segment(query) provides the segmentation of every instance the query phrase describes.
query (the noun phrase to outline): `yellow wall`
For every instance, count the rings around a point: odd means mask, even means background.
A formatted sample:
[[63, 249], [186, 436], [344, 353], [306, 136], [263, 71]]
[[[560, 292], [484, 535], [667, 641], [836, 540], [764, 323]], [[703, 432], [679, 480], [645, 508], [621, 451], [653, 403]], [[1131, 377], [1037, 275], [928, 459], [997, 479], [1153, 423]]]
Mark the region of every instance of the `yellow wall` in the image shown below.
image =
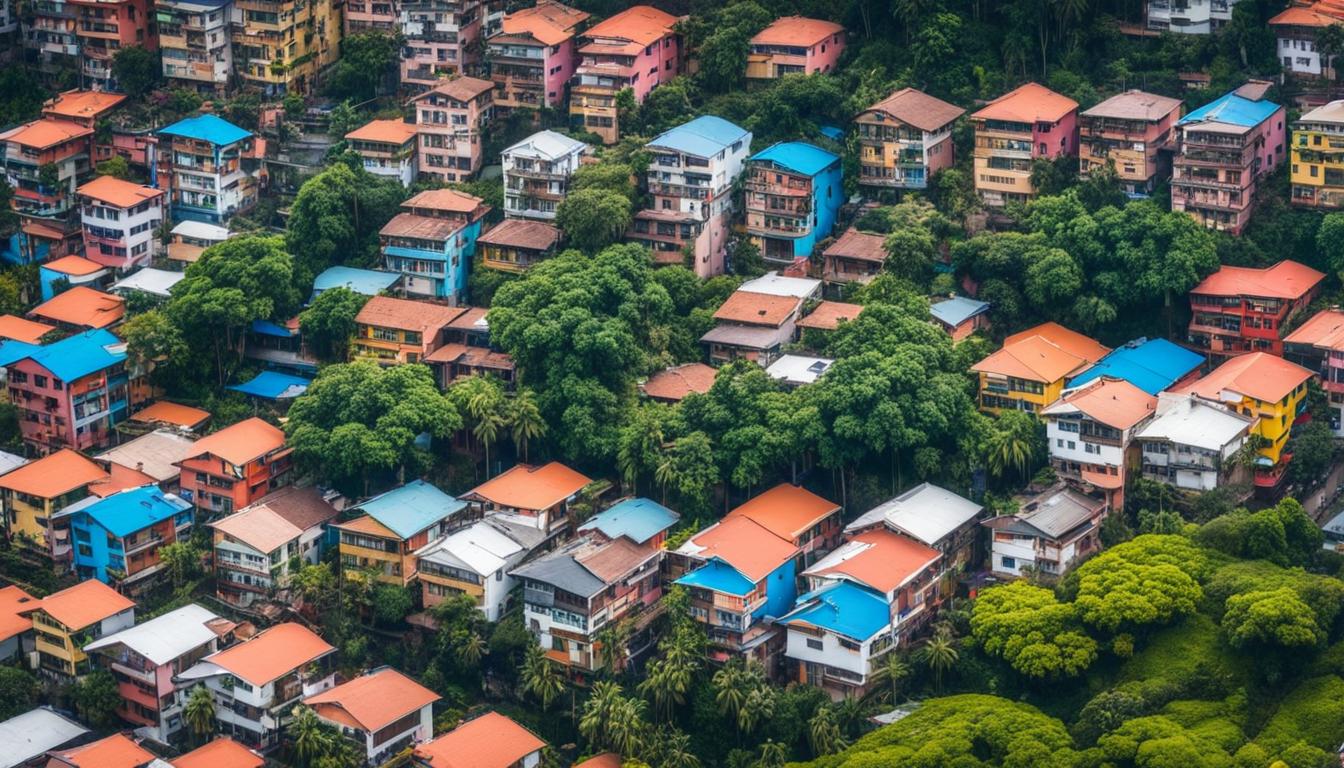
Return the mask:
[[416, 575], [423, 582], [433, 583], [460, 591], [472, 597], [479, 604], [484, 600], [484, 586], [436, 574], [421, 572]]
[[[1327, 169], [1344, 174], [1344, 136], [1317, 131], [1300, 129], [1294, 131], [1291, 143], [1290, 183], [1295, 187], [1310, 188], [1315, 194], [1315, 206], [1320, 207], [1338, 207], [1344, 204], [1344, 184], [1327, 185], [1325, 178]], [[1294, 195], [1294, 203], [1305, 204], [1303, 200]]]
[[72, 641], [70, 631], [51, 618], [43, 611], [38, 611], [33, 614], [35, 634], [35, 647], [38, 651], [60, 659], [65, 665], [64, 673], [72, 676], [76, 674], [79, 668], [88, 658], [81, 648]]
[[988, 391], [989, 378], [987, 374], [980, 373], [978, 386], [982, 411], [993, 414], [999, 413], [1002, 409], [984, 405], [984, 396], [988, 394], [1022, 403], [1029, 403], [1035, 406], [1033, 412], [1038, 412], [1043, 408], [1055, 402], [1062, 394], [1066, 382], [1062, 379], [1044, 385], [1042, 394], [1037, 394], [1012, 390], [1005, 392], [996, 391], [992, 392]]
[[[375, 563], [379, 565], [382, 571], [376, 579], [380, 582], [404, 586], [408, 584], [415, 571], [413, 558], [404, 557], [399, 554], [353, 545], [342, 541], [339, 546], [343, 569], [347, 578], [359, 578], [359, 571]], [[361, 565], [357, 567], [345, 566], [346, 556], [358, 559]], [[387, 572], [392, 565], [401, 565], [401, 574], [397, 575]]]
[[37, 522], [38, 517], [50, 518], [51, 500], [43, 500], [44, 504], [38, 508], [19, 499], [11, 492], [5, 492], [5, 501], [11, 515], [10, 522], [11, 535], [17, 535], [21, 534], [31, 538], [40, 549], [47, 550], [49, 546], [46, 527]]
[[1252, 430], [1252, 434], [1257, 434], [1269, 441], [1270, 445], [1259, 452], [1277, 464], [1290, 435], [1298, 407], [1306, 395], [1306, 385], [1299, 385], [1285, 400], [1273, 403], [1267, 403], [1247, 397], [1243, 399], [1240, 408], [1243, 414], [1257, 416], [1258, 419]]

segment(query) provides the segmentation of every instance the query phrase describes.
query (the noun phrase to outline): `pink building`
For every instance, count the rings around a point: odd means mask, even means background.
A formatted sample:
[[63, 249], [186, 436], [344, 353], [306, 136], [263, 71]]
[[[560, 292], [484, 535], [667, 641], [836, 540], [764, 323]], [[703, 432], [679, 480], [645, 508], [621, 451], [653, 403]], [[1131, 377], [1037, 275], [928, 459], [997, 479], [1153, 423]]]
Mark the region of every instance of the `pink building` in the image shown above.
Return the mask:
[[350, 35], [370, 31], [395, 32], [398, 25], [398, 13], [396, 0], [346, 0], [344, 16], [345, 34]]
[[446, 81], [413, 99], [418, 149], [418, 172], [422, 176], [445, 182], [461, 181], [477, 173], [483, 164], [483, 132], [492, 112], [494, 82], [470, 77], [461, 77]]
[[789, 15], [776, 20], [751, 39], [746, 75], [750, 79], [775, 79], [791, 74], [807, 74], [833, 71], [845, 47], [845, 30], [843, 26], [832, 22]]
[[575, 37], [590, 15], [552, 0], [543, 0], [535, 6], [503, 17], [501, 31], [487, 40], [486, 58], [491, 77], [496, 87], [493, 102], [496, 108], [507, 110], [518, 108], [556, 107], [563, 103], [567, 86], [577, 67], [578, 57]]
[[403, 86], [416, 92], [436, 85], [439, 79], [464, 72], [479, 62], [484, 9], [481, 0], [400, 0], [398, 18], [401, 33], [405, 40], [399, 80]]
[[994, 100], [970, 117], [975, 133], [974, 157], [975, 187], [983, 202], [988, 208], [1000, 208], [1010, 202], [1025, 202], [1036, 195], [1030, 180], [1032, 163], [1039, 158], [1051, 160], [1077, 154], [1077, 102], [1036, 83], [1028, 83]]
[[111, 65], [113, 57], [119, 49], [132, 46], [140, 46], [152, 51], [158, 49], [158, 38], [151, 20], [154, 4], [148, 0], [69, 0], [69, 10], [79, 21], [75, 31], [84, 83], [102, 90], [119, 90]]
[[631, 88], [636, 103], [641, 103], [653, 88], [680, 74], [680, 39], [674, 28], [678, 18], [655, 8], [639, 5], [628, 9], [596, 25], [582, 35], [579, 53], [582, 58], [571, 86], [570, 115], [573, 128], [599, 134], [605, 143], [612, 144], [619, 140], [620, 130], [617, 116], [616, 95], [625, 88]]

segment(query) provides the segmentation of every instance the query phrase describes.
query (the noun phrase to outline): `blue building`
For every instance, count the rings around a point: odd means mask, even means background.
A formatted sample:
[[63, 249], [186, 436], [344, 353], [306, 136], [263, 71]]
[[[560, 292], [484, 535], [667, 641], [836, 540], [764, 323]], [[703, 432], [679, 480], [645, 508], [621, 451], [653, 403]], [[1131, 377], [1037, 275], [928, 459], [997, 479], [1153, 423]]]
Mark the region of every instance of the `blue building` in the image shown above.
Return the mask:
[[440, 189], [419, 193], [402, 204], [402, 211], [379, 231], [385, 269], [404, 275], [403, 290], [410, 297], [446, 300], [455, 305], [464, 302], [468, 274], [482, 228], [482, 220], [491, 208], [480, 199], [454, 190]]
[[1162, 338], [1149, 339], [1140, 338], [1115, 349], [1090, 368], [1067, 383], [1068, 389], [1078, 387], [1103, 376], [1124, 380], [1147, 393], [1155, 396], [1200, 369], [1206, 360], [1203, 356]]
[[234, 215], [251, 210], [257, 202], [264, 160], [256, 150], [255, 139], [251, 133], [213, 114], [204, 114], [185, 119], [160, 130], [160, 152], [167, 152], [171, 183], [171, 213], [174, 221], [190, 220], [223, 225]]
[[817, 242], [830, 235], [844, 199], [840, 156], [808, 143], [800, 142], [781, 142], [754, 155], [749, 159], [745, 199], [747, 231], [767, 261], [790, 263], [796, 259], [810, 257]]
[[116, 583], [132, 591], [146, 584], [149, 577], [163, 570], [160, 548], [188, 537], [193, 523], [192, 505], [175, 494], [165, 493], [156, 486], [148, 485], [121, 491], [103, 498], [93, 496], [66, 507], [57, 516], [68, 521], [71, 533], [73, 564], [81, 579], [93, 578], [108, 584]]

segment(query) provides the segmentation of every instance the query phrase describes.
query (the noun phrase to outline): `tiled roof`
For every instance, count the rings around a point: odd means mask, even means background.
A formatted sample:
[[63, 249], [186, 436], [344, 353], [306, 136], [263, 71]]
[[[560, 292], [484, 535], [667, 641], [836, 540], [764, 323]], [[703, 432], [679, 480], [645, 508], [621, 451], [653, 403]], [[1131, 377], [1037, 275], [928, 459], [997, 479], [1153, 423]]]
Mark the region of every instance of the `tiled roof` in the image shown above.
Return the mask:
[[850, 228], [845, 232], [823, 252], [823, 257], [835, 257], [848, 258], [879, 263], [884, 263], [887, 257], [885, 246], [885, 239], [883, 235], [865, 232]]
[[717, 373], [716, 369], [703, 363], [688, 363], [668, 368], [651, 375], [641, 386], [641, 390], [648, 396], [652, 398], [671, 401], [679, 401], [693, 393], [703, 394], [708, 392], [714, 383]]
[[261, 553], [270, 553], [292, 540], [296, 539], [305, 531], [335, 518], [338, 512], [323, 499], [321, 493], [312, 487], [302, 488], [287, 486], [236, 512], [210, 524], [213, 528], [224, 533]]
[[6, 141], [37, 150], [43, 150], [72, 140], [84, 138], [93, 135], [93, 130], [71, 121], [44, 118], [23, 125], [0, 134], [0, 140]]
[[369, 299], [356, 317], [356, 323], [376, 327], [418, 331], [426, 338], [437, 332], [463, 312], [462, 308], [420, 301], [383, 296], [376, 296]]
[[123, 318], [125, 313], [125, 303], [123, 298], [85, 286], [73, 286], [30, 311], [30, 315], [68, 325], [92, 328], [103, 328], [115, 324]]
[[226, 427], [199, 440], [194, 447], [192, 456], [214, 455], [234, 465], [240, 466], [284, 446], [286, 440], [282, 430], [257, 417], [253, 417]]
[[52, 499], [95, 482], [104, 480], [109, 476], [97, 464], [72, 449], [63, 448], [4, 475], [0, 475], [0, 487], [43, 499]]
[[228, 737], [220, 736], [203, 746], [172, 760], [171, 765], [175, 768], [263, 768], [265, 760], [254, 752]]
[[104, 583], [95, 579], [88, 579], [76, 585], [49, 595], [41, 600], [40, 610], [72, 631], [77, 631], [127, 610], [135, 608], [135, 603]]
[[433, 703], [442, 697], [394, 669], [384, 668], [361, 676], [305, 699], [304, 703], [312, 708], [319, 716], [345, 726], [372, 733], [392, 724], [403, 717]]
[[377, 143], [382, 143], [400, 146], [413, 140], [416, 135], [416, 126], [399, 119], [375, 119], [346, 134], [344, 139]]
[[33, 345], [37, 345], [45, 334], [55, 330], [54, 326], [33, 321], [13, 315], [0, 315], [0, 339], [14, 340]]
[[0, 587], [0, 643], [32, 629], [32, 621], [28, 614], [38, 606], [40, 601], [16, 585]]
[[925, 131], [935, 131], [954, 121], [965, 113], [964, 109], [912, 88], [907, 87], [894, 92], [886, 98], [869, 107], [868, 111], [879, 111], [891, 116], [902, 122]]
[[678, 18], [648, 5], [635, 5], [589, 28], [584, 34], [586, 39], [609, 38], [627, 40], [647, 46], [671, 33]]
[[441, 82], [427, 91], [415, 97], [414, 101], [422, 100], [429, 94], [441, 94], [460, 102], [469, 102], [479, 96], [492, 90], [495, 84], [491, 81], [467, 76], [459, 76]]
[[1003, 121], [1020, 123], [1057, 122], [1078, 108], [1078, 103], [1037, 83], [1029, 82], [995, 99], [972, 115], [976, 119]]
[[530, 35], [538, 41], [549, 46], [559, 45], [572, 37], [574, 28], [589, 18], [588, 13], [566, 6], [553, 0], [542, 0], [533, 7], [522, 9], [505, 16], [502, 22], [502, 33], [508, 35]]
[[747, 517], [782, 539], [791, 540], [797, 537], [839, 509], [839, 505], [798, 486], [787, 483], [782, 483], [748, 500], [731, 511], [727, 517]]
[[162, 190], [109, 176], [100, 176], [79, 187], [77, 193], [112, 205], [119, 208], [130, 208], [164, 195]]
[[732, 293], [714, 313], [714, 319], [729, 322], [777, 327], [783, 324], [793, 315], [800, 305], [800, 300], [793, 297], [781, 296], [737, 290]]
[[272, 626], [251, 639], [206, 657], [203, 661], [208, 662], [243, 679], [254, 686], [263, 686], [335, 650], [317, 635], [302, 625], [291, 622]]
[[61, 93], [43, 105], [43, 114], [61, 118], [93, 119], [116, 107], [126, 100], [127, 96], [123, 94], [116, 94], [103, 91], [81, 90], [69, 90]]
[[1328, 308], [1317, 313], [1283, 339], [1286, 344], [1301, 344], [1334, 351], [1344, 351], [1344, 310], [1337, 308]]
[[576, 494], [593, 480], [557, 461], [538, 467], [519, 464], [471, 490], [468, 495], [481, 497], [500, 506], [521, 510], [545, 510]]
[[83, 277], [107, 271], [107, 267], [91, 260], [77, 255], [70, 255], [41, 264], [41, 269], [77, 277]]
[[764, 578], [795, 555], [799, 549], [792, 541], [781, 537], [748, 517], [731, 515], [692, 537], [677, 551], [707, 560], [718, 558], [740, 573], [753, 584]]
[[478, 237], [478, 243], [543, 251], [554, 247], [560, 239], [560, 232], [558, 228], [544, 222], [522, 219], [507, 219]]
[[1155, 413], [1157, 398], [1123, 379], [1101, 377], [1067, 393], [1054, 403], [1042, 410], [1042, 414], [1047, 416], [1071, 414], [1080, 412], [1095, 421], [1121, 431], [1129, 429]]
[[1326, 277], [1323, 273], [1294, 261], [1284, 260], [1269, 267], [1261, 268], [1224, 266], [1207, 277], [1189, 292], [1193, 294], [1233, 297], [1245, 296], [1294, 300], [1303, 296], [1320, 283]]
[[942, 556], [939, 551], [914, 540], [883, 528], [876, 528], [859, 533], [804, 571], [806, 575], [836, 578], [848, 578], [885, 594], [894, 590], [916, 577]]
[[1140, 90], [1132, 89], [1111, 97], [1082, 112], [1082, 116], [1132, 120], [1141, 120], [1153, 122], [1160, 120], [1174, 112], [1179, 113], [1182, 103], [1179, 99], [1152, 94]]
[[839, 325], [841, 321], [852, 321], [859, 316], [863, 309], [863, 305], [834, 301], [822, 301], [814, 307], [812, 311], [796, 322], [796, 326], [803, 328], [813, 328], [825, 330], [835, 330]]
[[777, 19], [750, 40], [750, 44], [808, 47], [823, 42], [835, 34], [845, 34], [845, 28], [841, 25], [833, 22], [796, 16], [785, 16]]
[[[1224, 391], [1268, 403], [1275, 403], [1286, 397], [1297, 387], [1315, 375], [1312, 371], [1276, 356], [1261, 352], [1254, 352], [1229, 359], [1204, 377], [1174, 391], [1181, 394], [1195, 394], [1210, 400], [1222, 402]], [[4, 477], [0, 477], [0, 484], [4, 483]]]
[[146, 768], [155, 759], [155, 755], [147, 751], [125, 735], [119, 733], [94, 742], [81, 746], [51, 753], [61, 760], [57, 765], [68, 765], [74, 768]]
[[1295, 26], [1320, 28], [1327, 27], [1342, 22], [1340, 17], [1319, 11], [1316, 4], [1302, 5], [1294, 4], [1272, 18], [1267, 22], [1271, 26]]
[[1006, 338], [1002, 348], [974, 365], [972, 371], [990, 373], [1046, 383], [1054, 382], [1080, 371], [1104, 357], [1110, 350], [1091, 339], [1054, 323], [1050, 322]]
[[415, 759], [424, 763], [430, 768], [512, 768], [528, 756], [544, 748], [547, 744], [534, 734], [504, 715], [493, 711], [459, 726], [455, 729], [414, 748]]
[[206, 410], [167, 401], [158, 401], [132, 414], [130, 420], [153, 423], [157, 422], [190, 429], [194, 429], [200, 426], [212, 415]]

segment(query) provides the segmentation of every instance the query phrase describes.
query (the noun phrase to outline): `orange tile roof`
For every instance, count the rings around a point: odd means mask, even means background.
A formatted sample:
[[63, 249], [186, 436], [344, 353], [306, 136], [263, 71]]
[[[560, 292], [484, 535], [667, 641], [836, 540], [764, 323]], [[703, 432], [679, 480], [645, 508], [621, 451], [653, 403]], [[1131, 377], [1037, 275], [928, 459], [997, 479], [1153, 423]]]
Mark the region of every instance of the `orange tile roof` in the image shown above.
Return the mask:
[[925, 131], [935, 131], [952, 122], [965, 113], [964, 109], [912, 88], [907, 87], [894, 92], [886, 98], [874, 104], [865, 111], [882, 112], [900, 121]]
[[842, 25], [823, 20], [807, 18], [795, 15], [778, 18], [751, 39], [750, 44], [809, 47], [822, 42], [836, 34], [844, 34], [845, 29]]
[[121, 104], [128, 97], [122, 94], [117, 94], [100, 91], [82, 90], [72, 90], [61, 93], [44, 104], [43, 114], [59, 118], [72, 118], [93, 119]]
[[546, 747], [545, 742], [510, 718], [495, 712], [489, 712], [415, 748], [414, 753], [416, 759], [424, 762], [431, 768], [511, 768], [529, 755]]
[[253, 417], [226, 427], [199, 440], [192, 449], [191, 458], [209, 454], [216, 456], [234, 465], [240, 466], [285, 446], [285, 437], [282, 430], [257, 417]]
[[820, 576], [845, 576], [885, 593], [898, 588], [942, 557], [940, 551], [879, 526], [856, 535], [807, 572]]
[[821, 497], [799, 486], [782, 483], [756, 496], [731, 511], [727, 517], [747, 517], [781, 538], [792, 540], [818, 523], [826, 517], [839, 509], [839, 505]]
[[401, 204], [402, 209], [430, 209], [458, 213], [472, 213], [485, 203], [481, 198], [457, 190], [444, 188], [423, 191], [413, 196]]
[[605, 38], [627, 40], [646, 46], [672, 33], [673, 27], [678, 21], [676, 17], [655, 8], [645, 5], [635, 5], [595, 25], [584, 33], [584, 37], [590, 40]]
[[208, 411], [168, 401], [159, 401], [138, 411], [130, 416], [130, 420], [145, 422], [160, 422], [190, 429], [194, 429], [202, 425], [211, 415]]
[[679, 401], [693, 393], [703, 394], [708, 392], [714, 383], [717, 373], [717, 369], [702, 363], [689, 363], [668, 368], [649, 377], [640, 388], [650, 398], [672, 401]]
[[466, 76], [458, 76], [441, 82], [427, 91], [416, 96], [412, 101], [419, 101], [432, 94], [441, 94], [460, 102], [469, 102], [481, 95], [492, 90], [495, 85], [493, 81]]
[[822, 301], [814, 307], [812, 311], [797, 322], [797, 327], [827, 330], [835, 330], [841, 321], [852, 321], [863, 311], [863, 305], [834, 301]]
[[101, 498], [105, 498], [123, 490], [157, 484], [158, 479], [144, 472], [112, 462], [108, 465], [110, 476], [106, 479], [88, 485], [88, 494]]
[[1043, 338], [1067, 352], [1090, 362], [1096, 362], [1112, 350], [1087, 336], [1050, 321], [1019, 333], [1006, 337], [1004, 342], [1005, 346], [1034, 336]]
[[1223, 401], [1222, 392], [1228, 392], [1240, 397], [1248, 397], [1267, 403], [1277, 402], [1288, 396], [1295, 388], [1315, 375], [1312, 371], [1273, 355], [1261, 352], [1254, 352], [1229, 359], [1204, 377], [1175, 390], [1178, 394], [1194, 394], [1209, 400]]
[[106, 175], [100, 176], [78, 188], [76, 193], [93, 198], [119, 208], [130, 208], [164, 195], [162, 190]]
[[1089, 338], [1054, 323], [1049, 322], [1006, 338], [1002, 348], [972, 366], [971, 371], [996, 374], [1045, 383], [1051, 383], [1085, 369], [1105, 356], [1110, 350]]
[[78, 277], [90, 275], [102, 271], [107, 271], [106, 267], [86, 258], [76, 255], [70, 255], [42, 264], [42, 268], [59, 273]]
[[1037, 83], [1029, 82], [995, 99], [971, 116], [975, 119], [994, 120], [1020, 123], [1057, 122], [1078, 108], [1078, 103]]
[[91, 328], [105, 328], [118, 322], [125, 316], [125, 299], [85, 286], [75, 286], [68, 289], [30, 311], [30, 315], [69, 325]]
[[572, 37], [576, 27], [589, 18], [590, 14], [550, 0], [543, 0], [531, 8], [526, 8], [505, 16], [502, 22], [502, 33], [510, 35], [530, 35], [538, 41], [549, 46], [559, 45]]
[[230, 738], [221, 736], [201, 747], [171, 761], [172, 768], [263, 768], [265, 762], [263, 758]]
[[318, 715], [328, 720], [371, 733], [391, 724], [405, 716], [437, 701], [442, 697], [394, 669], [385, 668], [359, 677], [305, 699], [304, 703], [313, 708]]
[[1056, 402], [1043, 410], [1043, 414], [1067, 413], [1074, 408], [1093, 420], [1119, 430], [1127, 430], [1155, 412], [1158, 399], [1125, 380], [1109, 377], [1100, 377], [1066, 394]]
[[1117, 490], [1123, 487], [1124, 483], [1123, 477], [1118, 474], [1113, 475], [1108, 473], [1091, 470], [1085, 468], [1080, 470], [1080, 476], [1083, 481], [1099, 488], [1110, 490]]
[[1315, 3], [1304, 6], [1294, 4], [1270, 19], [1267, 23], [1271, 26], [1327, 27], [1344, 21], [1344, 14], [1337, 10], [1331, 14], [1325, 3]]
[[885, 262], [887, 255], [885, 244], [885, 239], [883, 235], [859, 231], [851, 227], [823, 252], [823, 257], [833, 257], [850, 258], [879, 263]]
[[402, 540], [401, 536], [385, 526], [369, 515], [362, 515], [349, 521], [333, 524], [333, 528], [371, 535], [394, 540]]
[[53, 326], [29, 320], [13, 315], [0, 315], [0, 339], [9, 339], [31, 344], [38, 344], [42, 337], [56, 328]]
[[622, 768], [623, 760], [621, 756], [607, 751], [575, 765], [573, 768]]
[[1344, 310], [1336, 308], [1329, 308], [1314, 315], [1284, 339], [1284, 343], [1310, 345], [1318, 348], [1344, 352]]
[[716, 320], [748, 324], [778, 327], [787, 321], [801, 305], [801, 300], [795, 297], [736, 290], [728, 297], [713, 315]]
[[27, 614], [39, 606], [41, 602], [18, 586], [12, 585], [0, 588], [0, 643], [15, 636], [28, 631], [32, 628], [32, 621]]
[[1322, 273], [1292, 260], [1283, 260], [1269, 267], [1259, 268], [1224, 266], [1206, 278], [1189, 292], [1195, 294], [1234, 297], [1239, 296], [1274, 298], [1294, 300], [1306, 294], [1321, 282], [1326, 276]]
[[89, 579], [73, 586], [47, 596], [41, 600], [39, 609], [71, 631], [78, 631], [136, 606], [134, 602], [102, 582], [95, 579]]
[[0, 488], [6, 489], [44, 499], [53, 499], [92, 483], [108, 479], [108, 475], [95, 463], [72, 449], [64, 448], [21, 467], [0, 477]]
[[65, 763], [76, 768], [143, 768], [156, 759], [154, 755], [123, 734], [119, 733], [85, 745], [51, 753]]
[[500, 506], [521, 510], [545, 510], [563, 501], [591, 483], [591, 479], [561, 463], [553, 461], [540, 467], [523, 464], [517, 465], [471, 490], [468, 495], [478, 496]]
[[416, 126], [399, 119], [378, 119], [370, 122], [344, 135], [347, 140], [356, 140], [369, 142], [393, 144], [399, 146], [411, 141], [416, 136]]
[[290, 622], [271, 626], [251, 639], [206, 657], [208, 661], [256, 686], [263, 686], [335, 650], [333, 646], [302, 625]]
[[705, 559], [717, 558], [727, 563], [754, 583], [763, 579], [798, 552], [798, 548], [792, 541], [784, 539], [746, 516], [730, 516], [693, 537], [683, 548]]
[[554, 247], [561, 238], [560, 229], [544, 222], [525, 219], [507, 219], [481, 235], [477, 240], [478, 244], [489, 244], [544, 251]]
[[43, 118], [29, 123], [1, 134], [0, 139], [37, 150], [46, 149], [73, 140], [81, 139], [93, 135], [93, 130], [74, 122], [49, 118]]
[[419, 331], [427, 340], [431, 333], [435, 334], [464, 311], [461, 307], [453, 307], [421, 301], [384, 296], [374, 296], [367, 301], [355, 318], [357, 324], [386, 328]]

